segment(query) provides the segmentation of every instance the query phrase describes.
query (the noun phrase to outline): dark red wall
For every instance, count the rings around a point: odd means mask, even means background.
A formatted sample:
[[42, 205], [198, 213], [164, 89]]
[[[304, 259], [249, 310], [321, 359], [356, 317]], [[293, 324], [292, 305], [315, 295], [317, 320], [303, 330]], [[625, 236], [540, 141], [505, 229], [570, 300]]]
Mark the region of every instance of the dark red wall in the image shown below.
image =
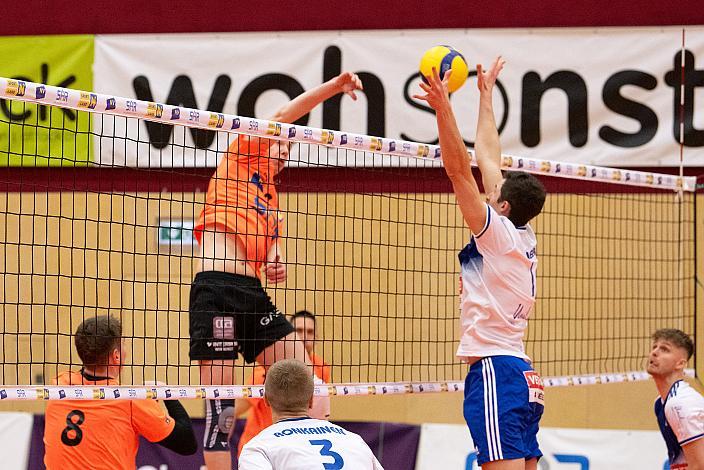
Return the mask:
[[346, 1], [312, 0], [265, 1], [259, 0], [139, 0], [75, 0], [17, 1], [7, 0], [3, 2], [0, 35], [22, 35], [90, 33], [209, 32], [363, 29], [537, 27], [680, 25], [704, 24], [704, 2], [700, 0], [681, 0], [677, 2], [658, 0], [601, 0], [597, 1], [563, 0], [492, 0], [488, 1], [454, 0], [417, 1], [351, 0]]

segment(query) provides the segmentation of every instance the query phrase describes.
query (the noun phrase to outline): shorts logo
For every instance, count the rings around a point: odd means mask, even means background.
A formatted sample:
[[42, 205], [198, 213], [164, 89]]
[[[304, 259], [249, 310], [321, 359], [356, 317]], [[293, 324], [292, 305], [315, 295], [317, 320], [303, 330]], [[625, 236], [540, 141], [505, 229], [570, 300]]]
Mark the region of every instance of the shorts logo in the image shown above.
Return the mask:
[[529, 395], [528, 396], [529, 402], [534, 402], [544, 406], [544, 386], [543, 381], [539, 374], [534, 371], [524, 371], [523, 373], [527, 383]]
[[260, 323], [262, 326], [266, 326], [270, 324], [277, 315], [276, 313], [271, 313], [269, 314], [264, 316], [260, 319]]
[[218, 339], [234, 339], [235, 335], [235, 330], [234, 319], [231, 317], [225, 317], [219, 316], [213, 318], [213, 338]]

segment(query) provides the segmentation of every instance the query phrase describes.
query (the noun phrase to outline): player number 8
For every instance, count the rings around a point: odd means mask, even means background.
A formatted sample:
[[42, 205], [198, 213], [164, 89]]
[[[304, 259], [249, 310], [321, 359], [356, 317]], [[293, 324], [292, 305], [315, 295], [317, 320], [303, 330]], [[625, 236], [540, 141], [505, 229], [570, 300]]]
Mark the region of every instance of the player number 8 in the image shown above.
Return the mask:
[[[85, 421], [85, 416], [83, 412], [79, 410], [74, 410], [67, 414], [66, 422], [67, 426], [62, 432], [61, 437], [62, 443], [68, 446], [77, 446], [82, 440], [83, 436], [83, 432], [80, 426]], [[74, 437], [69, 437], [69, 431], [74, 431], [75, 435]], [[75, 421], [72, 418], [77, 417]]]

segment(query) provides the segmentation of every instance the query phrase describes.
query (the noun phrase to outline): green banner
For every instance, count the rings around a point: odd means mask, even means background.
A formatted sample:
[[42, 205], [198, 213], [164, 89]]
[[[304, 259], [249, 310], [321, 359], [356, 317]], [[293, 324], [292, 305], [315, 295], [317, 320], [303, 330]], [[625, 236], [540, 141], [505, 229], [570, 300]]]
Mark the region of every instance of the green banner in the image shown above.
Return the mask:
[[[91, 161], [91, 126], [92, 118], [89, 113], [55, 107], [43, 106], [11, 100], [0, 100], [0, 166], [37, 166], [84, 165]], [[63, 36], [34, 36], [0, 37], [0, 76], [62, 87], [86, 90], [92, 90], [93, 82], [94, 37], [90, 35], [67, 35]]]

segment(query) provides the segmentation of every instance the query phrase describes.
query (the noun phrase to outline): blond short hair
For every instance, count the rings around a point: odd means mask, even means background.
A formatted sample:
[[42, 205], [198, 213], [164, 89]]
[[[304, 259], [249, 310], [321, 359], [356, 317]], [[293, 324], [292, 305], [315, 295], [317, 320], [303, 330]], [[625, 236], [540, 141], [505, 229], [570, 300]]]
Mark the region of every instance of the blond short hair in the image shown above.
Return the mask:
[[314, 384], [311, 371], [303, 362], [293, 359], [287, 359], [278, 361], [272, 365], [266, 373], [265, 388], [265, 395], [272, 409], [279, 413], [285, 413], [306, 412], [314, 392]]

